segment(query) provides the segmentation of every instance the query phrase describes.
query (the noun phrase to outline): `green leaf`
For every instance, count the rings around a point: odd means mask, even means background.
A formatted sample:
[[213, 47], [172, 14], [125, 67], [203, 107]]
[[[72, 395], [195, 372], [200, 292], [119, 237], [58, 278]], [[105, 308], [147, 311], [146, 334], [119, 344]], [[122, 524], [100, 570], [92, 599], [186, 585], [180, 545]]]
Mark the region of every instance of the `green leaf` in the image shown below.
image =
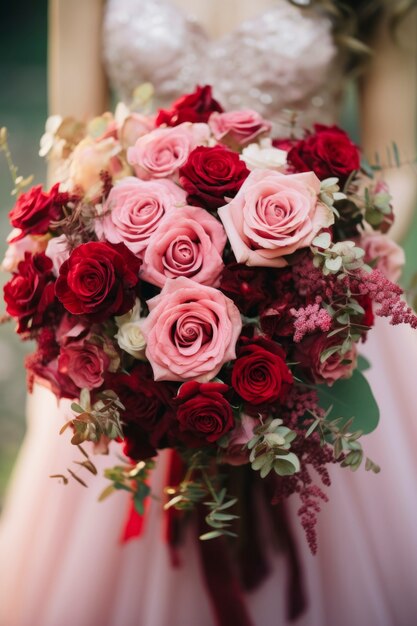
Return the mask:
[[232, 499], [217, 507], [217, 511], [224, 510], [231, 507], [237, 503], [238, 499], [236, 498], [232, 498]]
[[203, 541], [208, 540], [214, 539], [219, 537], [223, 535], [224, 534], [220, 531], [216, 530], [212, 531], [210, 531], [202, 535], [200, 535], [199, 539]]
[[363, 372], [370, 369], [371, 368], [371, 364], [369, 360], [362, 355], [358, 355], [357, 360], [357, 367], [359, 371]]
[[329, 357], [338, 352], [339, 352], [342, 347], [342, 344], [334, 346], [333, 346], [323, 351], [320, 356], [320, 363], [324, 363]]
[[353, 373], [352, 377], [346, 380], [342, 379], [334, 383], [332, 387], [324, 385], [317, 385], [320, 406], [326, 410], [331, 406], [333, 407], [326, 418], [331, 421], [337, 418], [343, 418], [343, 423], [353, 416], [353, 430], [361, 430], [365, 434], [373, 431], [377, 426], [379, 419], [379, 409], [368, 382], [361, 372], [357, 369]]
[[276, 458], [274, 462], [273, 467], [275, 471], [278, 475], [283, 476], [292, 475], [296, 473], [300, 470], [300, 463], [298, 457], [293, 453], [291, 452], [286, 455], [287, 456]]
[[262, 466], [267, 462], [269, 458], [269, 454], [264, 453], [257, 457], [255, 459], [252, 463], [252, 469], [256, 471], [261, 469]]
[[74, 402], [71, 405], [71, 410], [75, 412], [76, 413], [84, 413], [85, 411], [78, 403]]
[[319, 420], [314, 420], [312, 424], [310, 426], [305, 434], [305, 438], [308, 438], [314, 431], [317, 427], [319, 423]]
[[230, 520], [239, 519], [237, 515], [221, 513], [217, 512], [213, 513], [213, 519], [218, 522], [223, 522], [232, 521]]

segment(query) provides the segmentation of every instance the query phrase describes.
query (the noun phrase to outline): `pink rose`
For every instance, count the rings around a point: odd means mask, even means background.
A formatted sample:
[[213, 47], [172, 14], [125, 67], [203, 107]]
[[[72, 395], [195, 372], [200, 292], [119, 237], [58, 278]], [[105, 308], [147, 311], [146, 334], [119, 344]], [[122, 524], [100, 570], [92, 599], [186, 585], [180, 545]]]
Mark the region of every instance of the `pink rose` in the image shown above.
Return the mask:
[[124, 149], [127, 149], [135, 144], [138, 139], [151, 131], [155, 128], [154, 120], [144, 115], [137, 113], [129, 113], [123, 121], [119, 130], [119, 139]]
[[390, 280], [395, 283], [399, 280], [405, 261], [405, 257], [404, 250], [398, 245], [387, 235], [376, 233], [365, 235], [360, 244], [365, 251], [365, 258], [366, 262], [376, 261], [376, 268]]
[[118, 125], [118, 134], [119, 140], [125, 150], [131, 146], [135, 145], [136, 141], [148, 133], [155, 128], [155, 118], [139, 113], [133, 113], [122, 103], [118, 103], [116, 110], [116, 121]]
[[169, 178], [177, 175], [179, 168], [185, 164], [191, 151], [199, 145], [207, 145], [210, 135], [209, 127], [204, 123], [197, 123], [193, 124], [186, 122], [172, 128], [159, 128], [138, 139], [133, 147], [129, 148], [127, 154], [129, 163], [133, 165], [137, 176], [144, 180], [155, 178]]
[[174, 280], [168, 279], [161, 294], [148, 301], [149, 315], [143, 323], [142, 330], [147, 343], [146, 356], [152, 365], [155, 380], [167, 380], [207, 382], [217, 375], [223, 364], [236, 358], [235, 347], [242, 325], [239, 311], [232, 301], [216, 289], [201, 285], [185, 277], [180, 277]]
[[149, 241], [145, 254], [141, 274], [143, 279], [159, 287], [163, 287], [167, 279], [185, 276], [199, 283], [211, 286], [217, 286], [224, 266], [222, 259], [222, 254], [227, 239], [223, 228], [219, 221], [202, 208], [197, 207], [185, 206], [171, 213], [161, 220], [157, 229]]
[[144, 251], [151, 236], [157, 228], [161, 219], [177, 207], [186, 203], [186, 193], [171, 181], [167, 180], [143, 181], [133, 177], [127, 177], [112, 188], [103, 208], [104, 216], [96, 220], [95, 225], [96, 234], [101, 239], [105, 239], [112, 243], [123, 242], [134, 254], [139, 255]]
[[288, 264], [283, 257], [309, 245], [320, 230], [331, 225], [334, 220], [331, 209], [319, 201], [320, 181], [313, 172], [298, 174], [286, 175], [268, 170], [254, 170], [250, 174], [235, 197], [229, 204], [218, 209], [218, 213], [223, 223], [237, 261], [250, 266], [282, 267]]
[[349, 378], [356, 367], [357, 361], [357, 349], [354, 343], [351, 348], [346, 354], [341, 355], [339, 351], [330, 355], [326, 360], [322, 361], [321, 356], [324, 351], [338, 344], [339, 340], [337, 336], [329, 338], [324, 334], [314, 334], [306, 337], [296, 346], [294, 358], [305, 373], [310, 378], [316, 383], [331, 386], [339, 379]]
[[208, 122], [211, 130], [216, 140], [235, 146], [242, 146], [251, 142], [257, 137], [262, 134], [268, 133], [272, 127], [271, 123], [263, 119], [256, 111], [249, 109], [245, 109], [221, 113], [215, 112], [211, 115]]
[[1, 270], [9, 272], [14, 272], [17, 268], [18, 264], [25, 258], [25, 253], [28, 252], [32, 254], [44, 252], [48, 238], [47, 236], [34, 236], [28, 235], [18, 240], [15, 239], [20, 234], [20, 229], [13, 229], [7, 239], [9, 241], [14, 241], [8, 245], [5, 254], [5, 256], [1, 264]]
[[249, 462], [249, 452], [246, 446], [253, 437], [254, 435], [254, 428], [259, 424], [259, 420], [242, 413], [241, 420], [230, 434], [228, 445], [222, 458], [222, 462], [232, 465], [241, 465]]
[[85, 340], [80, 342], [69, 344], [62, 348], [58, 360], [58, 373], [68, 376], [77, 387], [91, 389], [100, 387], [104, 382], [104, 374], [107, 370], [110, 362], [109, 358], [101, 348]]
[[60, 345], [64, 345], [76, 339], [81, 339], [83, 335], [86, 336], [89, 332], [89, 327], [80, 322], [79, 318], [68, 314], [64, 314], [55, 332], [56, 340]]
[[53, 265], [53, 271], [56, 276], [60, 275], [59, 274], [59, 270], [64, 261], [68, 259], [70, 255], [69, 243], [67, 238], [64, 234], [49, 240], [46, 248], [45, 253], [52, 261]]
[[86, 193], [89, 198], [93, 198], [100, 194], [102, 186], [102, 181], [99, 174], [103, 171], [107, 171], [112, 177], [114, 181], [123, 178], [132, 172], [120, 155], [122, 149], [120, 144], [114, 137], [110, 136], [98, 141], [90, 137], [83, 139], [75, 148], [70, 158], [70, 164], [69, 175], [73, 187], [79, 187]]

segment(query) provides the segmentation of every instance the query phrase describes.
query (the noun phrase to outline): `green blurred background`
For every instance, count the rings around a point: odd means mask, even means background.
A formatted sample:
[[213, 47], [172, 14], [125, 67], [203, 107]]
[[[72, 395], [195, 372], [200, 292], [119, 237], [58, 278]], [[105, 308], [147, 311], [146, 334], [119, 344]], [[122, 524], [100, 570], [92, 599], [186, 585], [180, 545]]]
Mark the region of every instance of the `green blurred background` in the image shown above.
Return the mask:
[[[3, 3], [0, 15], [0, 126], [7, 126], [9, 133], [9, 141], [15, 162], [23, 175], [34, 174], [36, 183], [43, 182], [45, 178], [45, 164], [38, 154], [39, 140], [43, 132], [47, 111], [46, 86], [47, 0], [30, 1], [25, 0]], [[25, 373], [23, 363], [24, 354], [32, 349], [30, 345], [22, 345], [14, 334], [12, 325], [8, 324], [0, 328], [0, 507], [3, 500], [6, 485], [25, 430]], [[10, 195], [11, 182], [4, 155], [0, 153], [0, 255], [2, 259], [6, 247], [5, 240], [10, 229], [7, 217], [13, 201]], [[417, 270], [417, 218], [405, 244], [408, 260], [403, 282], [407, 285], [412, 273]], [[352, 85], [348, 91], [342, 120], [342, 124], [357, 141], [355, 89]], [[1, 285], [9, 278], [3, 273], [0, 277]], [[0, 308], [4, 312], [4, 304]]]
[[[0, 126], [6, 126], [9, 132], [9, 141], [15, 162], [22, 174], [34, 174], [36, 182], [43, 182], [45, 173], [44, 161], [37, 156], [39, 140], [44, 128], [47, 104], [46, 99], [46, 82], [47, 0], [37, 0], [33, 2], [15, 0], [11, 2], [2, 2], [0, 14]], [[3, 499], [5, 487], [25, 429], [25, 373], [23, 365], [24, 353], [30, 350], [30, 345], [23, 345], [14, 334], [12, 323], [0, 327], [0, 506]], [[10, 192], [12, 188], [10, 176], [3, 153], [0, 153], [0, 254], [2, 259], [6, 247], [5, 240], [9, 232], [8, 214], [13, 202]], [[1, 286], [8, 280], [7, 274], [0, 273]], [[0, 304], [0, 311], [4, 313], [4, 305]]]

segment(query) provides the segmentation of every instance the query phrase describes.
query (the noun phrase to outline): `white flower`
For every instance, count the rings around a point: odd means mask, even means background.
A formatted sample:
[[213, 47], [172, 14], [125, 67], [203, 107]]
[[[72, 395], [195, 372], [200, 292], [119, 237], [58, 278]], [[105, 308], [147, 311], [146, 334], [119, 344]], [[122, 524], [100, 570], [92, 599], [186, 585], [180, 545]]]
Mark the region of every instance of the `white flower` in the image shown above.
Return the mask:
[[146, 342], [141, 327], [143, 321], [140, 316], [141, 310], [140, 302], [137, 298], [134, 308], [124, 315], [115, 318], [119, 329], [115, 337], [117, 340], [120, 348], [135, 358], [142, 360], [146, 360], [145, 355]]
[[271, 139], [265, 138], [259, 143], [253, 143], [243, 149], [241, 157], [246, 164], [249, 170], [258, 169], [268, 169], [276, 171], [280, 171], [284, 170], [287, 162], [287, 152], [274, 147], [272, 145]]
[[137, 322], [125, 323], [120, 327], [116, 336], [117, 341], [120, 348], [134, 357], [135, 359], [146, 360], [144, 352], [145, 352], [146, 342], [141, 327], [141, 321], [135, 321]]

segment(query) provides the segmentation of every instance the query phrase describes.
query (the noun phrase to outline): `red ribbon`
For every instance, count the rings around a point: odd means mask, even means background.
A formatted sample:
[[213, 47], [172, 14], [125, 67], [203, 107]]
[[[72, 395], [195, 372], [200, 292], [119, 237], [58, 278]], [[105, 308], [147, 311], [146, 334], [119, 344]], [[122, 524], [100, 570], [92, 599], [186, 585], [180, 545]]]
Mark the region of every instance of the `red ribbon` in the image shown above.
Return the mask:
[[145, 515], [141, 515], [136, 511], [133, 500], [132, 498], [129, 502], [129, 508], [126, 520], [123, 529], [121, 537], [121, 542], [125, 543], [131, 539], [139, 537], [143, 532], [144, 527], [145, 523]]
[[[268, 509], [276, 533], [286, 551], [289, 570], [287, 611], [289, 620], [294, 620], [305, 610], [306, 602], [302, 569], [299, 558], [297, 547], [284, 506], [271, 504], [275, 490], [275, 477], [271, 476], [265, 480], [253, 481], [253, 476], [246, 475], [243, 517], [246, 526], [245, 530], [250, 540], [241, 545], [237, 560], [232, 556], [227, 539], [222, 537], [206, 541], [197, 540], [204, 578], [215, 616], [217, 626], [254, 626], [247, 610], [243, 592], [239, 579], [239, 573], [245, 588], [250, 590], [259, 586], [269, 572], [269, 566], [266, 559], [265, 546], [260, 535], [255, 499], [256, 482], [266, 496]], [[163, 534], [170, 550], [171, 562], [174, 567], [181, 566], [178, 548], [181, 544], [184, 518], [183, 513], [172, 507], [165, 512]], [[148, 503], [148, 498], [145, 503], [145, 514], [140, 516], [131, 501], [128, 515], [121, 538], [124, 543], [143, 534]], [[169, 450], [166, 485], [177, 488], [184, 476], [185, 466], [177, 452]], [[206, 509], [201, 503], [197, 509], [198, 521], [196, 525], [199, 535], [209, 530], [205, 520]]]

